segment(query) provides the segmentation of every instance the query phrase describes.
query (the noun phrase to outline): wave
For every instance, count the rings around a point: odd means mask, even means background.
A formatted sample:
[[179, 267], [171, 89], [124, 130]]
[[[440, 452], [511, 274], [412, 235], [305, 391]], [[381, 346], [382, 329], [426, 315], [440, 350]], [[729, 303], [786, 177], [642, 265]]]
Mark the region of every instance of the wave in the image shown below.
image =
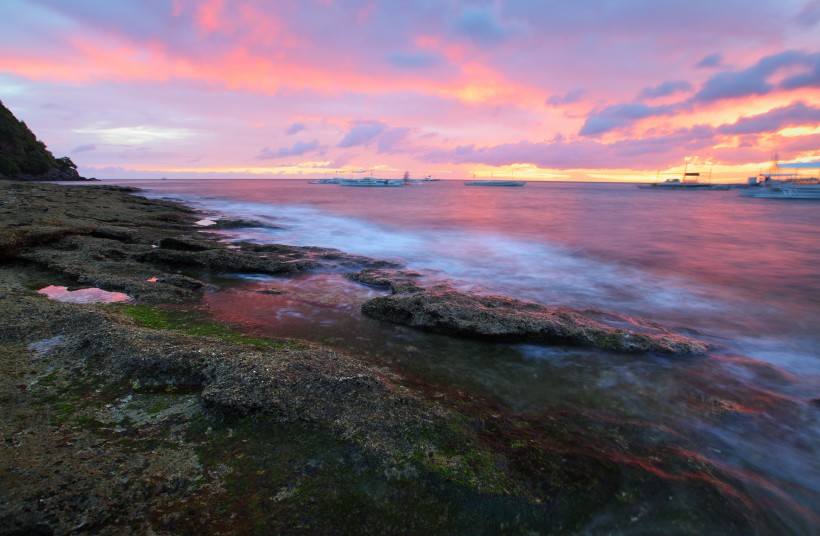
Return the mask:
[[[751, 303], [728, 287], [720, 287], [666, 274], [662, 275], [545, 241], [534, 241], [476, 229], [443, 228], [432, 230], [379, 223], [310, 206], [271, 204], [184, 195], [175, 198], [200, 209], [227, 217], [258, 220], [273, 227], [233, 229], [224, 234], [235, 240], [335, 248], [350, 253], [398, 262], [409, 269], [421, 271], [470, 292], [500, 294], [546, 304], [589, 308], [648, 319], [679, 331], [690, 330], [762, 360], [790, 370], [820, 372], [818, 358], [806, 360], [805, 343], [784, 332], [771, 332], [768, 319], [780, 317], [777, 304]], [[760, 350], [778, 347], [780, 353]]]

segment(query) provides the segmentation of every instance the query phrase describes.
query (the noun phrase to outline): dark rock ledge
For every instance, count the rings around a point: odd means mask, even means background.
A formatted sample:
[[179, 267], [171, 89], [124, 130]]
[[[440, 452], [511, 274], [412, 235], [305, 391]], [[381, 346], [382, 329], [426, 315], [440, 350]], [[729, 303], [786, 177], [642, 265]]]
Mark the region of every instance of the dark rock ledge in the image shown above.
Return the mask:
[[[39, 267], [76, 283], [122, 292], [142, 302], [158, 303], [196, 299], [201, 291], [209, 287], [195, 277], [205, 273], [290, 275], [312, 269], [343, 271], [357, 270], [367, 267], [387, 267], [393, 264], [327, 248], [253, 244], [245, 242], [229, 246], [220, 240], [225, 237], [197, 228], [194, 223], [200, 215], [177, 203], [134, 196], [135, 189], [111, 186], [65, 187], [59, 185], [2, 181], [0, 185], [0, 261], [16, 261]], [[194, 277], [182, 275], [181, 271], [190, 272]]]
[[[401, 270], [367, 269], [351, 275], [351, 279], [370, 285], [390, 287], [393, 292], [391, 296], [373, 298], [362, 305], [363, 313], [374, 318], [433, 332], [459, 336], [502, 341], [572, 344], [623, 352], [656, 352], [678, 354], [704, 353], [710, 348], [706, 342], [676, 334], [622, 317], [572, 309], [567, 307], [551, 307], [502, 296], [468, 295], [445, 284], [438, 284], [425, 288], [418, 283], [420, 274]], [[622, 324], [628, 324], [632, 329], [608, 325], [599, 320], [603, 315]]]

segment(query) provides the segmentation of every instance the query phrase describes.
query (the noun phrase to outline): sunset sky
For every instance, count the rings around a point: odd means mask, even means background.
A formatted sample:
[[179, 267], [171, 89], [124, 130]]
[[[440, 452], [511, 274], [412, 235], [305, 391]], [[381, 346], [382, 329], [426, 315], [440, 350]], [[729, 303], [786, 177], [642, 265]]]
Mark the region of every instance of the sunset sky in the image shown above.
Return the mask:
[[70, 155], [84, 175], [104, 178], [319, 177], [365, 169], [380, 177], [425, 176], [459, 180], [474, 174], [550, 180], [651, 180], [658, 170], [674, 173], [689, 165], [713, 172], [713, 180], [741, 180], [766, 168], [775, 149], [783, 161], [820, 161], [820, 0], [96, 0], [2, 0], [0, 23], [0, 99], [59, 156]]

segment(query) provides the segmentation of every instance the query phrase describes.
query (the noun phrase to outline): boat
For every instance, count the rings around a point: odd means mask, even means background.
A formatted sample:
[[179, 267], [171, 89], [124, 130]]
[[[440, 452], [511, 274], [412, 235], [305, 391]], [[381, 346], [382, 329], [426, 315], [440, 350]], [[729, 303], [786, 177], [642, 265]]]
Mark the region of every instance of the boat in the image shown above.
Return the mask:
[[690, 172], [684, 171], [682, 178], [669, 178], [662, 182], [656, 182], [645, 184], [638, 184], [637, 187], [641, 189], [660, 190], [723, 190], [728, 189], [728, 185], [718, 184], [713, 184], [710, 182], [703, 182], [700, 180], [701, 172]]
[[371, 177], [366, 177], [361, 179], [342, 179], [338, 184], [344, 186], [367, 187], [398, 187], [403, 185], [404, 181], [401, 179], [378, 179]]
[[796, 171], [786, 172], [780, 172], [785, 169], [820, 169], [820, 162], [808, 163], [779, 164], [776, 152], [769, 173], [759, 175], [749, 179], [749, 187], [741, 192], [744, 197], [775, 199], [820, 199], [820, 171], [817, 177], [801, 177]]
[[421, 184], [431, 182], [437, 182], [442, 179], [437, 178], [433, 178], [429, 175], [421, 179], [410, 179], [408, 174], [404, 179], [405, 183], [410, 184]]
[[526, 183], [526, 181], [504, 180], [475, 180], [471, 181], [466, 181], [464, 184], [468, 186], [485, 186], [508, 187], [523, 187]]
[[757, 187], [747, 189], [741, 192], [745, 197], [774, 199], [820, 199], [820, 179], [810, 178], [773, 179], [767, 177], [757, 185]]
[[[727, 190], [731, 188], [728, 184], [715, 184], [711, 183], [711, 171], [707, 173], [695, 172], [688, 171], [688, 164], [686, 164], [681, 177], [669, 178], [663, 181], [659, 181], [643, 184], [638, 184], [637, 187], [641, 189], [658, 190]], [[708, 179], [705, 182], [700, 179], [704, 176]]]
[[[661, 182], [657, 182], [646, 184], [639, 184], [638, 189], [673, 190], [684, 189], [691, 190], [702, 190], [711, 189], [711, 184], [707, 183], [703, 183], [696, 179], [694, 180], [683, 180], [675, 178], [671, 178]], [[687, 176], [696, 175], [700, 174], [687, 174]]]
[[[637, 185], [638, 188], [643, 189], [670, 190], [676, 190], [680, 189], [687, 190], [728, 190], [732, 187], [728, 184], [716, 184], [700, 182], [699, 180], [681, 180], [676, 178], [672, 178], [661, 182]], [[699, 175], [697, 174], [686, 174], [689, 175]]]

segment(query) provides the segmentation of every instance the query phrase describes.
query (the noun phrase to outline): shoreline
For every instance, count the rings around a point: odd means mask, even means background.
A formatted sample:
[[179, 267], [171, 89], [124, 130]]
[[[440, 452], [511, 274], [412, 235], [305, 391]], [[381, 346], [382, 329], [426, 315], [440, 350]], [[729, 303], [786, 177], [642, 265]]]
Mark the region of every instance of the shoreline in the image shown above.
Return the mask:
[[[197, 271], [262, 273], [285, 276], [311, 270], [358, 274], [361, 282], [392, 287], [394, 293], [380, 309], [389, 321], [407, 317], [407, 299], [452, 297], [450, 289], [417, 289], [397, 265], [324, 248], [242, 243], [234, 250], [194, 224], [202, 216], [181, 204], [138, 197], [134, 189], [112, 186], [70, 186], [2, 182], [0, 240], [0, 352], [2, 367], [4, 462], [0, 470], [0, 533], [35, 531], [46, 533], [247, 533], [289, 530], [319, 533], [436, 531], [450, 533], [491, 527], [564, 533], [583, 531], [604, 514], [617, 526], [670, 523], [683, 532], [710, 530], [774, 532], [782, 528], [748, 502], [731, 475], [680, 450], [681, 439], [666, 431], [649, 442], [641, 425], [614, 421], [604, 412], [519, 416], [469, 394], [427, 383], [313, 343], [250, 336], [192, 313], [202, 293], [217, 290], [194, 276]], [[135, 303], [81, 305], [51, 301], [34, 291], [38, 283], [90, 286], [129, 294]], [[446, 331], [458, 324], [470, 336], [504, 322], [523, 305], [504, 301], [510, 315], [483, 316], [469, 326], [477, 308], [499, 310], [499, 304], [475, 303], [459, 295], [466, 314], [431, 328]], [[692, 505], [667, 504], [670, 488], [693, 495]], [[688, 519], [687, 508], [709, 505], [706, 518]], [[520, 336], [519, 325], [491, 336]]]

